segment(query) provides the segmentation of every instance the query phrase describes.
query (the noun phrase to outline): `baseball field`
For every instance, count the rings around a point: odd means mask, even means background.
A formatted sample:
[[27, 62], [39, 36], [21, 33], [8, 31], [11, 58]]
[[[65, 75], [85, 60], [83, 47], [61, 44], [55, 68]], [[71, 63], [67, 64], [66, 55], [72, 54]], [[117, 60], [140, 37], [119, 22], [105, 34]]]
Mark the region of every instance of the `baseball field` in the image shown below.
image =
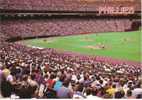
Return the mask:
[[140, 31], [126, 32], [113, 32], [92, 34], [82, 35], [75, 35], [71, 36], [55, 37], [45, 38], [35, 39], [25, 40], [24, 42], [26, 45], [39, 47], [44, 48], [53, 48], [57, 49], [61, 51], [69, 51], [87, 55], [98, 56], [103, 56], [110, 57], [118, 59], [122, 59], [132, 61], [136, 61], [140, 62], [142, 60], [140, 59], [142, 55], [141, 53], [142, 51], [140, 48], [142, 42], [140, 39], [141, 35], [141, 31], [139, 30]]

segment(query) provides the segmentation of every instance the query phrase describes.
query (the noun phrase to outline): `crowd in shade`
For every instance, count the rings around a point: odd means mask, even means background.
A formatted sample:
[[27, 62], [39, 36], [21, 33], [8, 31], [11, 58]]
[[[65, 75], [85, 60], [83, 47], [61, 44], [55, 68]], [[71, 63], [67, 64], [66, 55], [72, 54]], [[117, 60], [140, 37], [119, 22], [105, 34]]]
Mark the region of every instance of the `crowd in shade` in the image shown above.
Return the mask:
[[28, 37], [45, 36], [55, 36], [72, 35], [81, 34], [94, 33], [111, 32], [121, 32], [126, 31], [131, 29], [132, 25], [132, 21], [128, 19], [122, 18], [124, 19], [117, 19], [119, 18], [111, 19], [105, 19], [99, 18], [101, 19], [89, 18], [51, 18], [47, 19], [32, 19], [28, 20], [24, 19], [14, 20], [5, 20], [1, 22], [2, 32], [6, 35], [8, 36], [5, 36], [10, 38], [19, 37], [24, 38]]
[[1, 90], [0, 92], [2, 97], [7, 98], [60, 98], [93, 99], [114, 98], [121, 99], [119, 98], [127, 99], [131, 99], [142, 98], [142, 75], [141, 77], [142, 69], [141, 65], [135, 66], [124, 64], [113, 64], [96, 61], [92, 58], [87, 57], [68, 54], [60, 53], [53, 49], [49, 49], [33, 48], [22, 45], [18, 43], [2, 43], [0, 51], [0, 82]]
[[0, 1], [1, 9], [8, 9], [29, 10], [37, 10], [42, 11], [40, 10], [55, 11], [97, 11], [98, 9], [98, 7], [103, 6], [101, 7], [108, 6], [114, 6], [114, 7], [119, 5], [120, 6], [135, 6], [133, 7], [137, 10], [140, 10], [140, 0], [135, 0], [137, 1], [129, 0], [131, 1], [127, 0], [123, 0], [123, 3], [121, 0], [121, 2], [113, 0], [104, 0], [106, 1], [102, 0], [37, 0], [39, 1], [31, 0], [13, 0], [15, 1], [11, 0], [2, 0]]

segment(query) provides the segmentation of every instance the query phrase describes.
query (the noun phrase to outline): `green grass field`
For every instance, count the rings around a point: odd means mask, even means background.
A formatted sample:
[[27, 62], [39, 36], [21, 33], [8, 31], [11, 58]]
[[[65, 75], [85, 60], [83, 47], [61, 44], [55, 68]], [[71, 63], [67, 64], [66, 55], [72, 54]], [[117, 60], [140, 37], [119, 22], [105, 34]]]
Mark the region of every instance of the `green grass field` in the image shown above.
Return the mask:
[[127, 60], [134, 61], [142, 61], [140, 60], [141, 52], [140, 48], [141, 40], [140, 42], [141, 31], [139, 30], [140, 31], [128, 32], [112, 32], [100, 34], [96, 35], [97, 34], [78, 35], [74, 36], [54, 37], [50, 38], [34, 39], [24, 41], [24, 43], [31, 46], [35, 46], [45, 48], [55, 48], [64, 51], [70, 51], [88, 55], [92, 55], [107, 56], [115, 58]]

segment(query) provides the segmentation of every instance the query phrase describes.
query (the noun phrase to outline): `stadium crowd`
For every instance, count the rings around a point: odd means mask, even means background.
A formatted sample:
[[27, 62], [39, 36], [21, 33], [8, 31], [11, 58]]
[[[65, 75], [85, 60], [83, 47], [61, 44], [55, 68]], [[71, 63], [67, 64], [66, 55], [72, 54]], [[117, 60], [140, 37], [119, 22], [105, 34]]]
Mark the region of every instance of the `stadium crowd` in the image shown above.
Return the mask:
[[32, 19], [28, 20], [24, 19], [14, 20], [3, 20], [1, 23], [2, 31], [10, 38], [19, 37], [24, 38], [28, 37], [45, 36], [50, 36], [55, 35], [53, 36], [69, 35], [84, 34], [88, 33], [111, 32], [117, 32], [130, 30], [132, 25], [132, 21], [128, 19], [116, 19], [118, 18], [112, 19], [103, 19], [85, 18], [55, 18], [51, 19]]
[[[80, 18], [75, 19], [71, 18], [62, 18], [60, 19], [53, 18], [49, 19], [23, 19], [9, 20], [5, 19], [0, 21], [0, 98], [10, 98], [14, 99], [21, 98], [57, 98], [90, 99], [116, 98], [131, 99], [142, 98], [142, 65], [130, 65], [122, 63], [118, 63], [114, 64], [108, 62], [98, 61], [94, 58], [80, 55], [62, 53], [54, 49], [47, 48], [49, 49], [28, 47], [18, 43], [6, 42], [7, 39], [11, 39], [16, 37], [25, 38], [30, 37], [47, 36], [58, 35], [56, 36], [82, 34], [91, 33], [125, 31], [131, 29], [132, 21], [128, 19], [96, 19], [88, 18], [84, 19]], [[115, 6], [119, 4], [116, 2], [105, 4], [101, 2], [90, 3], [85, 0], [21, 0], [0, 0], [0, 10], [14, 10], [49, 11], [97, 11], [99, 6]], [[139, 3], [131, 2], [126, 3], [122, 2], [119, 6], [134, 6], [136, 11], [139, 11], [140, 8]]]
[[49, 49], [35, 48], [25, 46], [20, 43], [14, 43], [6, 42], [7, 39], [11, 39], [18, 36], [23, 38], [27, 37], [46, 36], [56, 35], [60, 36], [65, 35], [70, 35], [92, 33], [104, 32], [119, 31], [125, 31], [131, 29], [132, 20], [126, 19], [99, 19], [77, 19], [64, 18], [60, 19], [53, 19], [37, 20], [31, 19], [26, 21], [21, 19], [17, 20], [7, 20], [1, 21], [0, 26], [0, 85], [0, 89], [1, 97], [10, 98], [81, 98], [79, 99], [85, 98], [89, 99], [92, 98], [96, 98], [100, 99], [107, 98], [142, 98], [142, 69], [141, 65], [130, 65], [122, 63], [109, 63], [101, 61], [97, 61], [96, 58], [79, 55], [77, 55], [70, 53], [62, 53], [59, 51], [53, 49]]
[[44, 10], [49, 11], [97, 11], [100, 6], [114, 6], [112, 7], [119, 6], [134, 6], [136, 10], [136, 11], [140, 11], [141, 7], [140, 9], [140, 0], [136, 0], [133, 2], [126, 0], [128, 1], [120, 1], [122, 2], [117, 1], [107, 2], [110, 0], [96, 0], [98, 1], [94, 0], [95, 1], [91, 0], [87, 1], [89, 0], [37, 0], [39, 1], [31, 0], [13, 0], [15, 1], [11, 0], [1, 0], [0, 3], [0, 8], [3, 9], [21, 10], [32, 10], [36, 11], [34, 10], [40, 11]]
[[123, 64], [116, 64], [114, 65], [107, 63], [95, 61], [95, 59], [87, 57], [61, 53], [53, 49], [49, 49], [33, 48], [22, 45], [18, 43], [2, 43], [0, 51], [0, 76], [1, 96], [7, 98], [72, 98], [81, 99], [85, 98], [89, 99], [116, 98], [118, 99], [123, 98], [127, 98], [125, 99], [131, 98], [135, 99], [136, 98], [142, 98], [142, 75], [141, 77], [142, 70], [142, 66], [134, 66]]

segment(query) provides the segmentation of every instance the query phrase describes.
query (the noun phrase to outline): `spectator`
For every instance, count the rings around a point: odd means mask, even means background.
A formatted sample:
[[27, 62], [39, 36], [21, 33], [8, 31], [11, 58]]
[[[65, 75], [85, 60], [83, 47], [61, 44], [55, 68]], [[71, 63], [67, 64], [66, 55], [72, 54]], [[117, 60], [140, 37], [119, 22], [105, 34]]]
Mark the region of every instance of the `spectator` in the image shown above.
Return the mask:
[[77, 84], [75, 89], [75, 93], [73, 94], [73, 98], [76, 99], [85, 99], [86, 98], [83, 93], [83, 89], [84, 89], [82, 84]]
[[53, 89], [57, 92], [60, 87], [62, 86], [64, 80], [64, 76], [62, 75], [61, 75], [58, 81], [56, 81]]
[[72, 94], [73, 94], [71, 90], [67, 87], [69, 87], [69, 82], [70, 81], [66, 80], [62, 83], [64, 84], [57, 90], [57, 97], [60, 98], [72, 98]]
[[90, 100], [91, 99], [102, 99], [96, 96], [93, 96], [93, 92], [91, 88], [89, 86], [86, 90], [86, 98]]
[[126, 98], [129, 99], [134, 99], [134, 97], [132, 97], [132, 91], [131, 90], [127, 90]]

